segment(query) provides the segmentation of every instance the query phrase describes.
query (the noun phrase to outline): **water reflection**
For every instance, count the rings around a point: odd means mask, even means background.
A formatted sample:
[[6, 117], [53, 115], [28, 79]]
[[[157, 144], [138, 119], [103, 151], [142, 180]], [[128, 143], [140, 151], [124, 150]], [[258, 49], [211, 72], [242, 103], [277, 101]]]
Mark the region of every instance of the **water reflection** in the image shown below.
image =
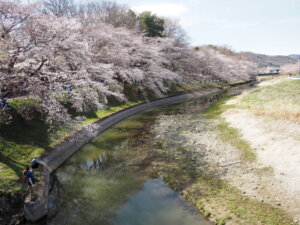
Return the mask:
[[111, 220], [113, 225], [183, 225], [207, 225], [211, 224], [200, 216], [198, 212], [190, 205], [185, 202], [178, 194], [166, 186], [161, 179], [155, 179], [153, 180], [149, 180], [145, 182], [143, 190], [130, 199], [117, 213], [115, 218]]
[[177, 194], [163, 184], [161, 180], [151, 180], [149, 171], [151, 166], [152, 149], [149, 146], [149, 130], [151, 125], [158, 116], [162, 114], [171, 114], [176, 112], [183, 107], [177, 106], [170, 107], [158, 108], [130, 118], [120, 123], [103, 133], [97, 138], [85, 146], [73, 156], [60, 168], [56, 171], [57, 184], [60, 188], [59, 213], [53, 218], [49, 219], [48, 224], [53, 225], [130, 225], [174, 225], [178, 224], [197, 225], [204, 225], [208, 224], [206, 221], [180, 198]]

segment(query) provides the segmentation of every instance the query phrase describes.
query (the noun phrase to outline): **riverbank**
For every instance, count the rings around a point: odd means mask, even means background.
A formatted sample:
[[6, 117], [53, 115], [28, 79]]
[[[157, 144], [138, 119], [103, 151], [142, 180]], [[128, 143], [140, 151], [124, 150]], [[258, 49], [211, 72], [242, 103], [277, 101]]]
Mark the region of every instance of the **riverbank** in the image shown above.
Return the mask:
[[34, 222], [47, 215], [48, 207], [48, 197], [51, 184], [50, 174], [56, 169], [82, 146], [96, 137], [102, 132], [119, 122], [130, 116], [143, 112], [146, 110], [156, 107], [163, 106], [185, 102], [194, 99], [201, 98], [204, 104], [206, 105], [217, 100], [223, 91], [219, 89], [202, 89], [197, 92], [189, 93], [171, 97], [169, 97], [131, 107], [125, 110], [123, 110], [101, 120], [99, 120], [79, 131], [67, 139], [43, 158], [44, 162], [49, 166], [43, 170], [42, 182], [39, 182], [38, 192], [39, 192], [37, 199], [34, 203], [29, 202], [25, 202], [25, 216], [28, 221]]
[[[275, 170], [268, 164], [261, 163], [256, 147], [250, 141], [256, 137], [246, 139], [243, 132], [238, 129], [223, 115], [229, 115], [236, 121], [236, 114], [231, 113], [236, 109], [236, 98], [230, 98], [216, 103], [203, 113], [186, 116], [164, 116], [158, 121], [153, 133], [158, 151], [156, 157], [155, 167], [161, 177], [174, 189], [180, 191], [185, 198], [198, 207], [200, 211], [216, 224], [296, 224], [297, 220], [286, 206], [287, 205], [294, 210], [296, 206], [277, 195], [276, 182], [273, 175]], [[243, 123], [235, 123], [241, 125], [249, 122], [249, 117], [243, 117]], [[261, 133], [258, 137], [264, 136]]]
[[[157, 175], [152, 167], [153, 149], [151, 146], [151, 135], [149, 131], [153, 124], [156, 118], [163, 114], [171, 114], [178, 113], [181, 104], [164, 107], [154, 108], [126, 119], [107, 130], [84, 146], [67, 160], [63, 165], [56, 170], [53, 176], [57, 178], [57, 185], [60, 189], [58, 196], [59, 201], [55, 204], [58, 209], [54, 217], [48, 216], [47, 224], [52, 225], [99, 224], [139, 224], [150, 225], [159, 224], [170, 225], [174, 224], [205, 225], [210, 224], [194, 209], [182, 199], [173, 191], [169, 191], [165, 194], [166, 187]], [[148, 182], [157, 184], [148, 186]], [[56, 195], [54, 191], [50, 196]], [[83, 178], [78, 180], [78, 175]], [[75, 207], [77, 213], [73, 212]]]
[[[300, 122], [299, 118], [300, 112], [299, 91], [300, 85], [300, 81], [296, 80], [291, 80], [285, 77], [280, 77], [270, 81], [262, 82], [257, 90], [247, 92], [228, 103], [234, 107], [224, 113], [223, 117], [231, 126], [240, 131], [243, 138], [249, 142], [257, 155], [257, 159], [252, 167], [263, 167], [268, 168], [268, 174], [262, 176], [257, 185], [257, 190], [254, 197], [263, 199], [267, 202], [284, 210], [298, 223], [300, 218], [300, 167], [299, 160], [300, 154], [299, 150], [300, 142]], [[238, 183], [235, 184], [246, 191], [247, 187]]]

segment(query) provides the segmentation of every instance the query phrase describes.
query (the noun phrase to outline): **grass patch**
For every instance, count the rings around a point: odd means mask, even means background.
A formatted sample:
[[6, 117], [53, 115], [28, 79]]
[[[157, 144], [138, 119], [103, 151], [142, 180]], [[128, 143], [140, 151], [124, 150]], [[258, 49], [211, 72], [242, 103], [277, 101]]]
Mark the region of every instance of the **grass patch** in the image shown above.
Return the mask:
[[50, 143], [49, 147], [53, 148], [58, 145], [64, 140], [69, 137], [71, 137], [74, 133], [78, 131], [83, 127], [87, 125], [95, 122], [105, 117], [122, 110], [138, 104], [142, 103], [142, 101], [138, 101], [134, 102], [133, 101], [117, 106], [113, 106], [106, 109], [97, 111], [89, 115], [85, 120], [80, 123], [75, 125], [71, 129], [67, 127], [61, 128], [57, 131], [53, 133], [50, 133]]
[[[245, 196], [237, 189], [229, 185], [224, 181], [220, 181], [216, 187], [211, 184], [215, 183], [218, 178], [210, 176], [205, 176], [198, 181], [193, 187], [186, 189], [184, 196], [186, 198], [197, 206], [202, 213], [209, 212], [215, 216], [214, 221], [218, 224], [226, 224], [227, 221], [232, 221], [232, 224], [260, 224], [271, 225], [294, 224], [292, 219], [281, 209], [273, 207], [269, 204], [251, 199]], [[199, 204], [200, 201], [203, 204]], [[223, 215], [220, 218], [219, 215]]]
[[293, 220], [289, 217], [286, 214], [282, 209], [275, 208], [268, 204], [263, 202], [252, 200], [247, 197], [243, 196], [241, 192], [235, 188], [231, 187], [228, 185], [224, 185], [223, 189], [219, 193], [220, 198], [222, 198], [225, 204], [230, 211], [230, 213], [234, 214], [235, 216], [243, 221], [245, 221], [244, 224], [265, 224], [272, 225], [289, 224], [293, 224]]
[[228, 100], [232, 99], [234, 97], [226, 97], [228, 98], [224, 98], [213, 104], [210, 107], [200, 114], [206, 118], [216, 120], [218, 121], [218, 125], [217, 125], [219, 133], [219, 135], [222, 141], [225, 142], [238, 149], [243, 153], [242, 158], [246, 160], [255, 160], [256, 156], [250, 145], [247, 141], [243, 139], [241, 134], [238, 129], [231, 127], [230, 124], [225, 121], [221, 116], [222, 113], [229, 109], [237, 107], [235, 105], [231, 105], [225, 104]]
[[86, 119], [83, 123], [84, 124], [94, 122], [100, 119], [117, 112], [129, 107], [142, 103], [142, 101], [136, 101], [134, 102], [133, 101], [117, 106], [113, 106], [108, 108], [104, 110], [98, 110], [100, 111], [95, 112], [94, 116]]
[[222, 141], [228, 143], [232, 146], [242, 151], [243, 153], [243, 158], [247, 160], [255, 160], [256, 158], [256, 156], [251, 147], [249, 143], [243, 139], [240, 133], [237, 129], [230, 127], [229, 123], [222, 121], [218, 126], [218, 128], [220, 132], [220, 136]]
[[231, 108], [233, 108], [236, 106], [232, 105], [228, 105], [224, 104], [229, 100], [233, 98], [231, 97], [226, 97], [219, 100], [211, 105], [206, 109], [202, 112], [199, 114], [206, 118], [211, 119], [219, 119], [222, 113]]
[[254, 90], [248, 92], [241, 100], [239, 107], [250, 110], [254, 115], [268, 117], [268, 118], [279, 119], [294, 121], [300, 121], [300, 80], [293, 80], [289, 79], [281, 78], [282, 79], [272, 85], [264, 86], [260, 87]]
[[39, 107], [39, 103], [38, 102], [39, 98], [35, 97], [27, 97], [25, 98], [13, 99], [9, 101], [10, 106], [14, 108], [18, 113], [21, 113], [22, 109], [26, 107], [32, 108]]
[[260, 224], [277, 225], [284, 224], [293, 224], [293, 220], [289, 217], [286, 214], [282, 209], [275, 208], [270, 205], [266, 203], [252, 200], [247, 197], [243, 196], [241, 192], [235, 188], [226, 185], [220, 194], [224, 196], [225, 204], [227, 204], [229, 211], [239, 218], [246, 222], [245, 224], [258, 224], [258, 220]]
[[0, 137], [0, 192], [14, 192], [22, 190], [23, 186], [21, 177], [22, 175], [22, 170], [29, 164], [31, 159], [35, 156], [40, 155], [44, 150], [38, 146], [34, 145], [26, 144], [19, 144], [15, 142], [6, 140], [2, 137]]
[[[21, 175], [22, 177], [22, 170], [29, 164], [33, 157], [40, 155], [48, 149], [56, 146], [62, 142], [65, 139], [71, 136], [83, 127], [105, 117], [131, 106], [141, 103], [142, 102], [127, 102], [126, 104], [110, 107], [104, 110], [100, 110], [92, 114], [88, 118], [81, 122], [68, 127], [64, 127], [53, 133], [49, 133], [44, 125], [39, 121], [35, 120], [29, 121], [24, 124], [21, 123], [21, 121], [17, 121], [7, 126], [2, 125], [0, 128], [0, 193], [4, 193], [21, 191], [25, 186], [22, 182]], [[19, 101], [13, 101], [14, 106], [22, 107]], [[28, 104], [32, 104], [30, 98], [26, 103]]]

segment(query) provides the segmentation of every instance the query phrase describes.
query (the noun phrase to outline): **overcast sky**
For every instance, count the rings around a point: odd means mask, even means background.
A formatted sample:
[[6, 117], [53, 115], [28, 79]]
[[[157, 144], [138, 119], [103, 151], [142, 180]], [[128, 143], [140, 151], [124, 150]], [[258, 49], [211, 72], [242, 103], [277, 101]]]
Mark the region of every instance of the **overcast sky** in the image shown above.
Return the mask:
[[195, 45], [212, 44], [229, 46], [237, 51], [251, 51], [255, 52], [275, 55], [280, 54], [286, 55], [291, 54], [300, 54], [300, 0], [172, 0], [117, 0], [117, 2], [126, 4], [131, 8], [139, 12], [149, 10], [159, 15], [179, 18], [182, 25], [189, 35], [191, 44]]

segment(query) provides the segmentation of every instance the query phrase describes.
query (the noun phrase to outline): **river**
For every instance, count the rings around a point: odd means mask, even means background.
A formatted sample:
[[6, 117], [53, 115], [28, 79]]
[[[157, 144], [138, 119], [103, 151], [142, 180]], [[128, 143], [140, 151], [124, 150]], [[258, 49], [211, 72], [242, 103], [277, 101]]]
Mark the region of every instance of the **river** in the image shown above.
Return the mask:
[[49, 207], [50, 211], [54, 208], [59, 212], [53, 217], [48, 219], [47, 224], [52, 225], [141, 225], [207, 225], [211, 223], [177, 193], [168, 187], [157, 175], [151, 163], [155, 153], [151, 140], [151, 130], [155, 120], [162, 115], [181, 114], [202, 110], [202, 106], [194, 102], [153, 109], [127, 119], [107, 130], [82, 148], [62, 165], [55, 173], [55, 190], [59, 197], [57, 202], [50, 201]]

